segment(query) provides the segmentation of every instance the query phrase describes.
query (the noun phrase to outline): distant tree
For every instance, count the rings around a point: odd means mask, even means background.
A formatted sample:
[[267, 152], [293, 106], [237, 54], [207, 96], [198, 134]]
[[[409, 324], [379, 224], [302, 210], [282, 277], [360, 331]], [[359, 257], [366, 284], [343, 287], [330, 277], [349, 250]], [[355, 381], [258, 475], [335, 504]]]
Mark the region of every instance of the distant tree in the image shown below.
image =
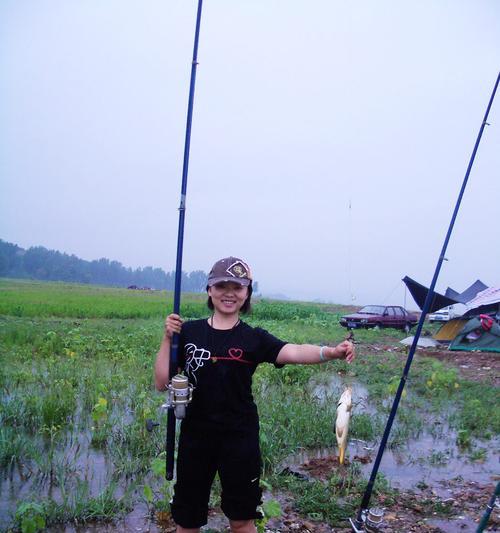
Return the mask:
[[[0, 276], [6, 277], [25, 278], [44, 280], [73, 282], [114, 286], [132, 286], [174, 290], [175, 272], [166, 272], [159, 268], [148, 266], [134, 270], [124, 266], [118, 261], [101, 258], [97, 260], [89, 261], [81, 259], [74, 255], [70, 255], [38, 246], [25, 250], [16, 245], [0, 240]], [[202, 271], [195, 271], [188, 273], [182, 271], [182, 290], [190, 292], [201, 292], [205, 290], [207, 275]]]

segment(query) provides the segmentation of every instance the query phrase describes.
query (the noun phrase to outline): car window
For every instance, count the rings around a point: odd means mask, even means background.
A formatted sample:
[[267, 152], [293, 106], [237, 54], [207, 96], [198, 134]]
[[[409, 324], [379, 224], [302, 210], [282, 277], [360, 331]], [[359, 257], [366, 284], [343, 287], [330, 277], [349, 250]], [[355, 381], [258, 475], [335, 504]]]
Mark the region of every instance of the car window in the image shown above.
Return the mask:
[[384, 307], [382, 306], [370, 305], [362, 308], [358, 313], [365, 314], [375, 314], [382, 315], [384, 311]]
[[392, 307], [387, 308], [388, 310], [388, 314], [390, 317], [394, 317], [395, 313], [394, 308]]
[[394, 308], [395, 312], [395, 315], [398, 317], [400, 317], [404, 315], [402, 309], [398, 307], [396, 307]]

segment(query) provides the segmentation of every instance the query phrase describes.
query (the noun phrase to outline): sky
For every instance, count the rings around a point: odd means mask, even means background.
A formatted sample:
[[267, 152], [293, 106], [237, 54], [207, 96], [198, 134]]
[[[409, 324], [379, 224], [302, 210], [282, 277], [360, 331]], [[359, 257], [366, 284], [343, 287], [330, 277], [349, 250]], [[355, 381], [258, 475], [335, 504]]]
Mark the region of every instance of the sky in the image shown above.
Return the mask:
[[[186, 204], [183, 270], [208, 270], [218, 258], [233, 255], [247, 260], [264, 295], [347, 304], [395, 304], [417, 309], [401, 281], [406, 274], [429, 287], [469, 161], [500, 67], [500, 3], [496, 0], [361, 0], [354, 2], [335, 0], [204, 0], [201, 24]], [[197, 0], [3, 0], [0, 4], [0, 238], [26, 248], [39, 245], [90, 260], [106, 257], [134, 268], [150, 265], [172, 271], [175, 265], [186, 116], [197, 5]], [[500, 203], [500, 96], [496, 95], [435, 289], [442, 292], [449, 286], [460, 292], [478, 278], [490, 286], [500, 285], [499, 207]]]

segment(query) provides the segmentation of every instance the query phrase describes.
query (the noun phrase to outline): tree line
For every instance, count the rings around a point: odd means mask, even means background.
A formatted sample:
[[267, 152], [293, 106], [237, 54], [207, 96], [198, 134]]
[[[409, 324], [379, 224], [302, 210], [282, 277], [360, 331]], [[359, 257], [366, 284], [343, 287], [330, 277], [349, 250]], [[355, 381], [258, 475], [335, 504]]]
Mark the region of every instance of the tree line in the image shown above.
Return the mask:
[[[0, 277], [23, 278], [47, 281], [59, 281], [112, 286], [174, 290], [175, 272], [166, 272], [160, 268], [154, 268], [150, 266], [134, 269], [126, 267], [119, 262], [105, 258], [89, 261], [81, 259], [76, 256], [38, 246], [32, 247], [26, 250], [14, 244], [6, 242], [0, 239]], [[207, 274], [200, 270], [182, 273], [182, 290], [188, 292], [204, 292], [207, 280]]]

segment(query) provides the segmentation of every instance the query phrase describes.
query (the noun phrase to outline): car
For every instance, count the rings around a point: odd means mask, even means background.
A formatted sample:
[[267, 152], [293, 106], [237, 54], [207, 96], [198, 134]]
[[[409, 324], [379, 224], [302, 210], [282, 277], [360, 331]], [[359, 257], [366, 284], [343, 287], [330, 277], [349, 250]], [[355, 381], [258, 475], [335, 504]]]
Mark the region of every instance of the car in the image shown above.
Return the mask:
[[458, 304], [457, 306], [448, 306], [428, 315], [428, 320], [430, 323], [437, 322], [446, 322], [455, 318], [462, 316], [462, 314], [458, 308]]
[[418, 318], [416, 314], [408, 312], [407, 310], [400, 306], [367, 305], [358, 311], [358, 312], [341, 317], [340, 321], [340, 325], [349, 329], [380, 327], [378, 328], [389, 327], [402, 329], [408, 333], [418, 322]]

